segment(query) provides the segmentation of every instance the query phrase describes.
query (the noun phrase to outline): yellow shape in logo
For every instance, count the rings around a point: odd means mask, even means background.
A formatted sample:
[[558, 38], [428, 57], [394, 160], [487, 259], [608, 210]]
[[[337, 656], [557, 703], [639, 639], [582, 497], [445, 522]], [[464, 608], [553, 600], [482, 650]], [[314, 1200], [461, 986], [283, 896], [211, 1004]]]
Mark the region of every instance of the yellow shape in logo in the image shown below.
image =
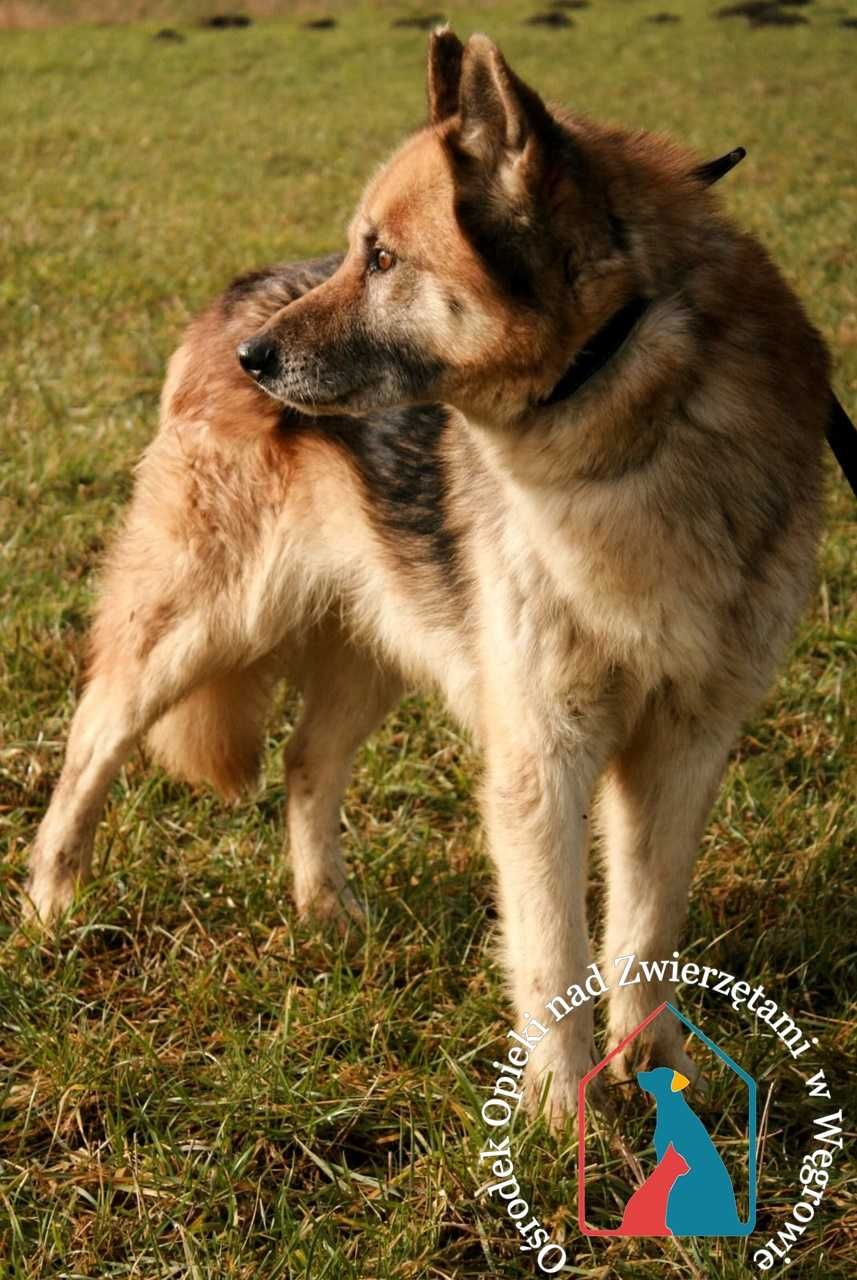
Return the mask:
[[690, 1083], [689, 1079], [684, 1075], [678, 1071], [674, 1071], [671, 1087], [671, 1092], [677, 1092], [682, 1090], [687, 1087]]

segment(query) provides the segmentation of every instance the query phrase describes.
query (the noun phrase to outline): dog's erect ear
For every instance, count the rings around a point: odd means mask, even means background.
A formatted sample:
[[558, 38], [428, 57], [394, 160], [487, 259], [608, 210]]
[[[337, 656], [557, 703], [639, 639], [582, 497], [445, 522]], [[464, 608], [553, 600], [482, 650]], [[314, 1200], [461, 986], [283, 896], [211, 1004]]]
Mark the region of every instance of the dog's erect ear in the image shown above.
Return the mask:
[[536, 230], [550, 141], [556, 125], [539, 97], [513, 73], [494, 44], [484, 35], [473, 35], [463, 48], [457, 112], [444, 129], [443, 143], [450, 162], [455, 189], [454, 210], [460, 229], [508, 293], [531, 302], [537, 295], [534, 267]]
[[460, 126], [454, 141], [456, 149], [489, 169], [516, 162], [537, 149], [539, 137], [550, 124], [550, 116], [538, 95], [520, 80], [508, 66], [497, 47], [485, 35], [473, 35], [463, 50], [458, 108], [460, 116]]
[[464, 46], [448, 25], [434, 30], [430, 36], [428, 53], [427, 88], [429, 124], [436, 125], [455, 114], [458, 110], [462, 60]]

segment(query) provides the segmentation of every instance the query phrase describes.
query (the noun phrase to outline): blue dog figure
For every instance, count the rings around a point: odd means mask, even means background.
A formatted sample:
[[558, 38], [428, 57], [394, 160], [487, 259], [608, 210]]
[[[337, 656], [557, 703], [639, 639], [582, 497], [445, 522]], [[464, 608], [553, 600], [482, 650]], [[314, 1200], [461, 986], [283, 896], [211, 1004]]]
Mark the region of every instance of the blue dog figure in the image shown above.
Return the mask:
[[654, 1144], [657, 1160], [661, 1160], [671, 1143], [688, 1165], [688, 1172], [678, 1177], [671, 1190], [666, 1209], [666, 1225], [672, 1234], [678, 1236], [725, 1236], [742, 1234], [733, 1187], [729, 1174], [703, 1123], [686, 1101], [681, 1091], [691, 1083], [683, 1074], [668, 1068], [660, 1067], [652, 1070], [639, 1072], [636, 1078], [641, 1087], [655, 1098], [657, 1110]]

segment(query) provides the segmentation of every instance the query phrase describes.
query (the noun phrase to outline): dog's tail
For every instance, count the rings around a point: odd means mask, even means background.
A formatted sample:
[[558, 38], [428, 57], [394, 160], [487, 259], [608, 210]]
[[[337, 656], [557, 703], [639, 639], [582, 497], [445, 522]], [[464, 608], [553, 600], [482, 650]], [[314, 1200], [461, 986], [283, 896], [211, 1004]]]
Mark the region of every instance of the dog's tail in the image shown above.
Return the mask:
[[226, 799], [235, 799], [257, 779], [264, 741], [265, 729], [276, 676], [267, 665], [260, 665], [223, 675], [199, 687], [164, 715], [149, 731], [148, 744], [155, 760], [171, 774], [191, 783], [209, 783]]

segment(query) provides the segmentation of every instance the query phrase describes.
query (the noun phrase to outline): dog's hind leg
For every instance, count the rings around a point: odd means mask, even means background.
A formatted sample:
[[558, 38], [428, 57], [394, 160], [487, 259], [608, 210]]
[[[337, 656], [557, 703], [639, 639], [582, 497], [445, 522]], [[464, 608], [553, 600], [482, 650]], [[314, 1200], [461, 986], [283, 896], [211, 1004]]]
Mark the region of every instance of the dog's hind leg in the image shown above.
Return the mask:
[[[32, 848], [27, 892], [33, 913], [46, 921], [62, 912], [72, 901], [76, 884], [89, 878], [93, 836], [108, 789], [134, 746], [150, 726], [208, 680], [223, 691], [225, 674], [242, 660], [223, 625], [224, 610], [205, 591], [169, 593], [170, 573], [148, 566], [148, 573], [134, 572], [133, 541], [129, 536], [120, 541], [114, 556], [117, 567], [105, 585], [92, 637], [89, 681], [73, 719], [62, 773]], [[197, 773], [202, 772], [202, 735], [215, 729], [210, 716], [201, 720], [195, 731]], [[212, 755], [220, 755], [221, 776], [229, 764], [229, 749], [211, 741], [205, 746], [210, 773]], [[241, 700], [242, 683], [232, 676], [230, 706]], [[246, 732], [239, 753], [246, 769]], [[186, 714], [201, 710], [198, 702], [189, 702]], [[175, 603], [178, 598], [193, 602], [183, 607]], [[223, 725], [221, 697], [219, 725]], [[231, 762], [233, 778], [237, 763]]]
[[355, 751], [402, 694], [400, 680], [345, 640], [336, 624], [328, 621], [305, 647], [298, 673], [304, 700], [301, 718], [286, 748], [284, 761], [288, 795], [288, 826], [295, 899], [300, 915], [345, 924], [349, 918], [360, 919], [362, 912], [346, 882], [347, 872], [339, 841], [340, 808]]
[[[653, 1009], [673, 996], [674, 986], [665, 974], [648, 982], [639, 973], [637, 960], [671, 963], [685, 922], [689, 889], [699, 844], [725, 768], [729, 748], [738, 731], [738, 721], [715, 724], [715, 716], [699, 719], [681, 713], [663, 697], [651, 700], [629, 744], [610, 764], [597, 810], [605, 840], [608, 896], [602, 972], [610, 985], [610, 1049], [615, 1048]], [[683, 1050], [684, 1033], [676, 1018], [664, 1013], [610, 1063], [615, 1075], [625, 1079], [639, 1064], [667, 1065], [691, 1075], [694, 1067]], [[633, 955], [637, 961], [618, 961]], [[627, 964], [626, 985], [621, 985]]]

